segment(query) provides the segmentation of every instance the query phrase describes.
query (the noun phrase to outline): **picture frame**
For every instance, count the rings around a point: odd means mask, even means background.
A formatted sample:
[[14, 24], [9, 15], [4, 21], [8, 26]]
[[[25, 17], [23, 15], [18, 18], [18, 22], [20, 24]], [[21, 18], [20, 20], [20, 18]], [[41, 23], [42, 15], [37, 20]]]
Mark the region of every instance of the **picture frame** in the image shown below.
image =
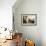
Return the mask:
[[26, 26], [36, 26], [37, 24], [37, 14], [21, 14], [21, 25]]

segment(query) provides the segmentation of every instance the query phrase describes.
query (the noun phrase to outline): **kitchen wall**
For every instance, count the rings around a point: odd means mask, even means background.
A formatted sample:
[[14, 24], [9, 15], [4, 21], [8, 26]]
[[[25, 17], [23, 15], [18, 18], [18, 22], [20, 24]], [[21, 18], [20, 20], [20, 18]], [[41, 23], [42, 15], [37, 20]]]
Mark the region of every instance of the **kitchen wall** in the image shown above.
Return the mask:
[[[13, 11], [14, 19], [15, 23], [14, 21], [15, 27], [15, 32], [17, 29], [18, 32], [22, 32], [23, 34], [24, 39], [27, 39], [25, 38], [33, 40], [35, 42], [36, 46], [41, 46], [41, 35], [40, 22], [41, 9], [41, 1], [39, 0], [19, 0], [21, 1], [18, 0], [19, 3], [18, 4], [17, 1], [13, 7]], [[37, 25], [35, 26], [22, 26], [21, 23], [21, 14], [37, 14]]]

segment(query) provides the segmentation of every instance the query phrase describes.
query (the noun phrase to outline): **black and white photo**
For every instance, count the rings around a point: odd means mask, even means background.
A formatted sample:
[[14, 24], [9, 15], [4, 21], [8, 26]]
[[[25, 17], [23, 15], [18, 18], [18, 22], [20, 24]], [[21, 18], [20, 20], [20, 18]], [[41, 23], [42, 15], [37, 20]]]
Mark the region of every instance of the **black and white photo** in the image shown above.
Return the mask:
[[21, 18], [22, 22], [21, 21], [22, 25], [32, 25], [30, 26], [35, 25], [37, 24], [37, 16], [36, 15], [38, 14], [22, 14]]

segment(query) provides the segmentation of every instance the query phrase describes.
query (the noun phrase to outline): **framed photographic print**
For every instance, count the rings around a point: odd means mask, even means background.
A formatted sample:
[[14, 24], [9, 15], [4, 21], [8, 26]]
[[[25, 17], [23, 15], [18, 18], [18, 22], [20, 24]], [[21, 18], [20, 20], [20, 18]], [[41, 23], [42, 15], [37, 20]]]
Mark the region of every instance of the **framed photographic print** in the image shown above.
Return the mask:
[[24, 25], [34, 26], [37, 25], [37, 14], [21, 14], [21, 24]]

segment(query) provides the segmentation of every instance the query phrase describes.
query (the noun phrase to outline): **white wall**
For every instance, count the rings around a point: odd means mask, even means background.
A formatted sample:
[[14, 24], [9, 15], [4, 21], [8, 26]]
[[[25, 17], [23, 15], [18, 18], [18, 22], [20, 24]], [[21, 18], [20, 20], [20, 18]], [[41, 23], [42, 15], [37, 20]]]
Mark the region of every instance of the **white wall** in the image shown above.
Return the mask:
[[[40, 17], [41, 13], [40, 15], [41, 9], [41, 1], [39, 0], [24, 0], [19, 4], [16, 3], [16, 5], [13, 6], [14, 17], [15, 21], [14, 24], [15, 22], [15, 30], [18, 30], [18, 32], [22, 32], [23, 33], [23, 37], [26, 38], [31, 39], [35, 41], [36, 46], [41, 46], [41, 36], [40, 23]], [[22, 26], [21, 23], [21, 14], [37, 14], [37, 25], [35, 26]], [[20, 2], [22, 0], [18, 1]], [[17, 5], [17, 8], [16, 6]]]
[[41, 25], [41, 34], [42, 46], [46, 46], [46, 0], [41, 0], [41, 17], [40, 21]]
[[16, 1], [17, 0], [0, 0], [0, 27], [6, 27], [10, 29], [12, 28], [12, 7]]

